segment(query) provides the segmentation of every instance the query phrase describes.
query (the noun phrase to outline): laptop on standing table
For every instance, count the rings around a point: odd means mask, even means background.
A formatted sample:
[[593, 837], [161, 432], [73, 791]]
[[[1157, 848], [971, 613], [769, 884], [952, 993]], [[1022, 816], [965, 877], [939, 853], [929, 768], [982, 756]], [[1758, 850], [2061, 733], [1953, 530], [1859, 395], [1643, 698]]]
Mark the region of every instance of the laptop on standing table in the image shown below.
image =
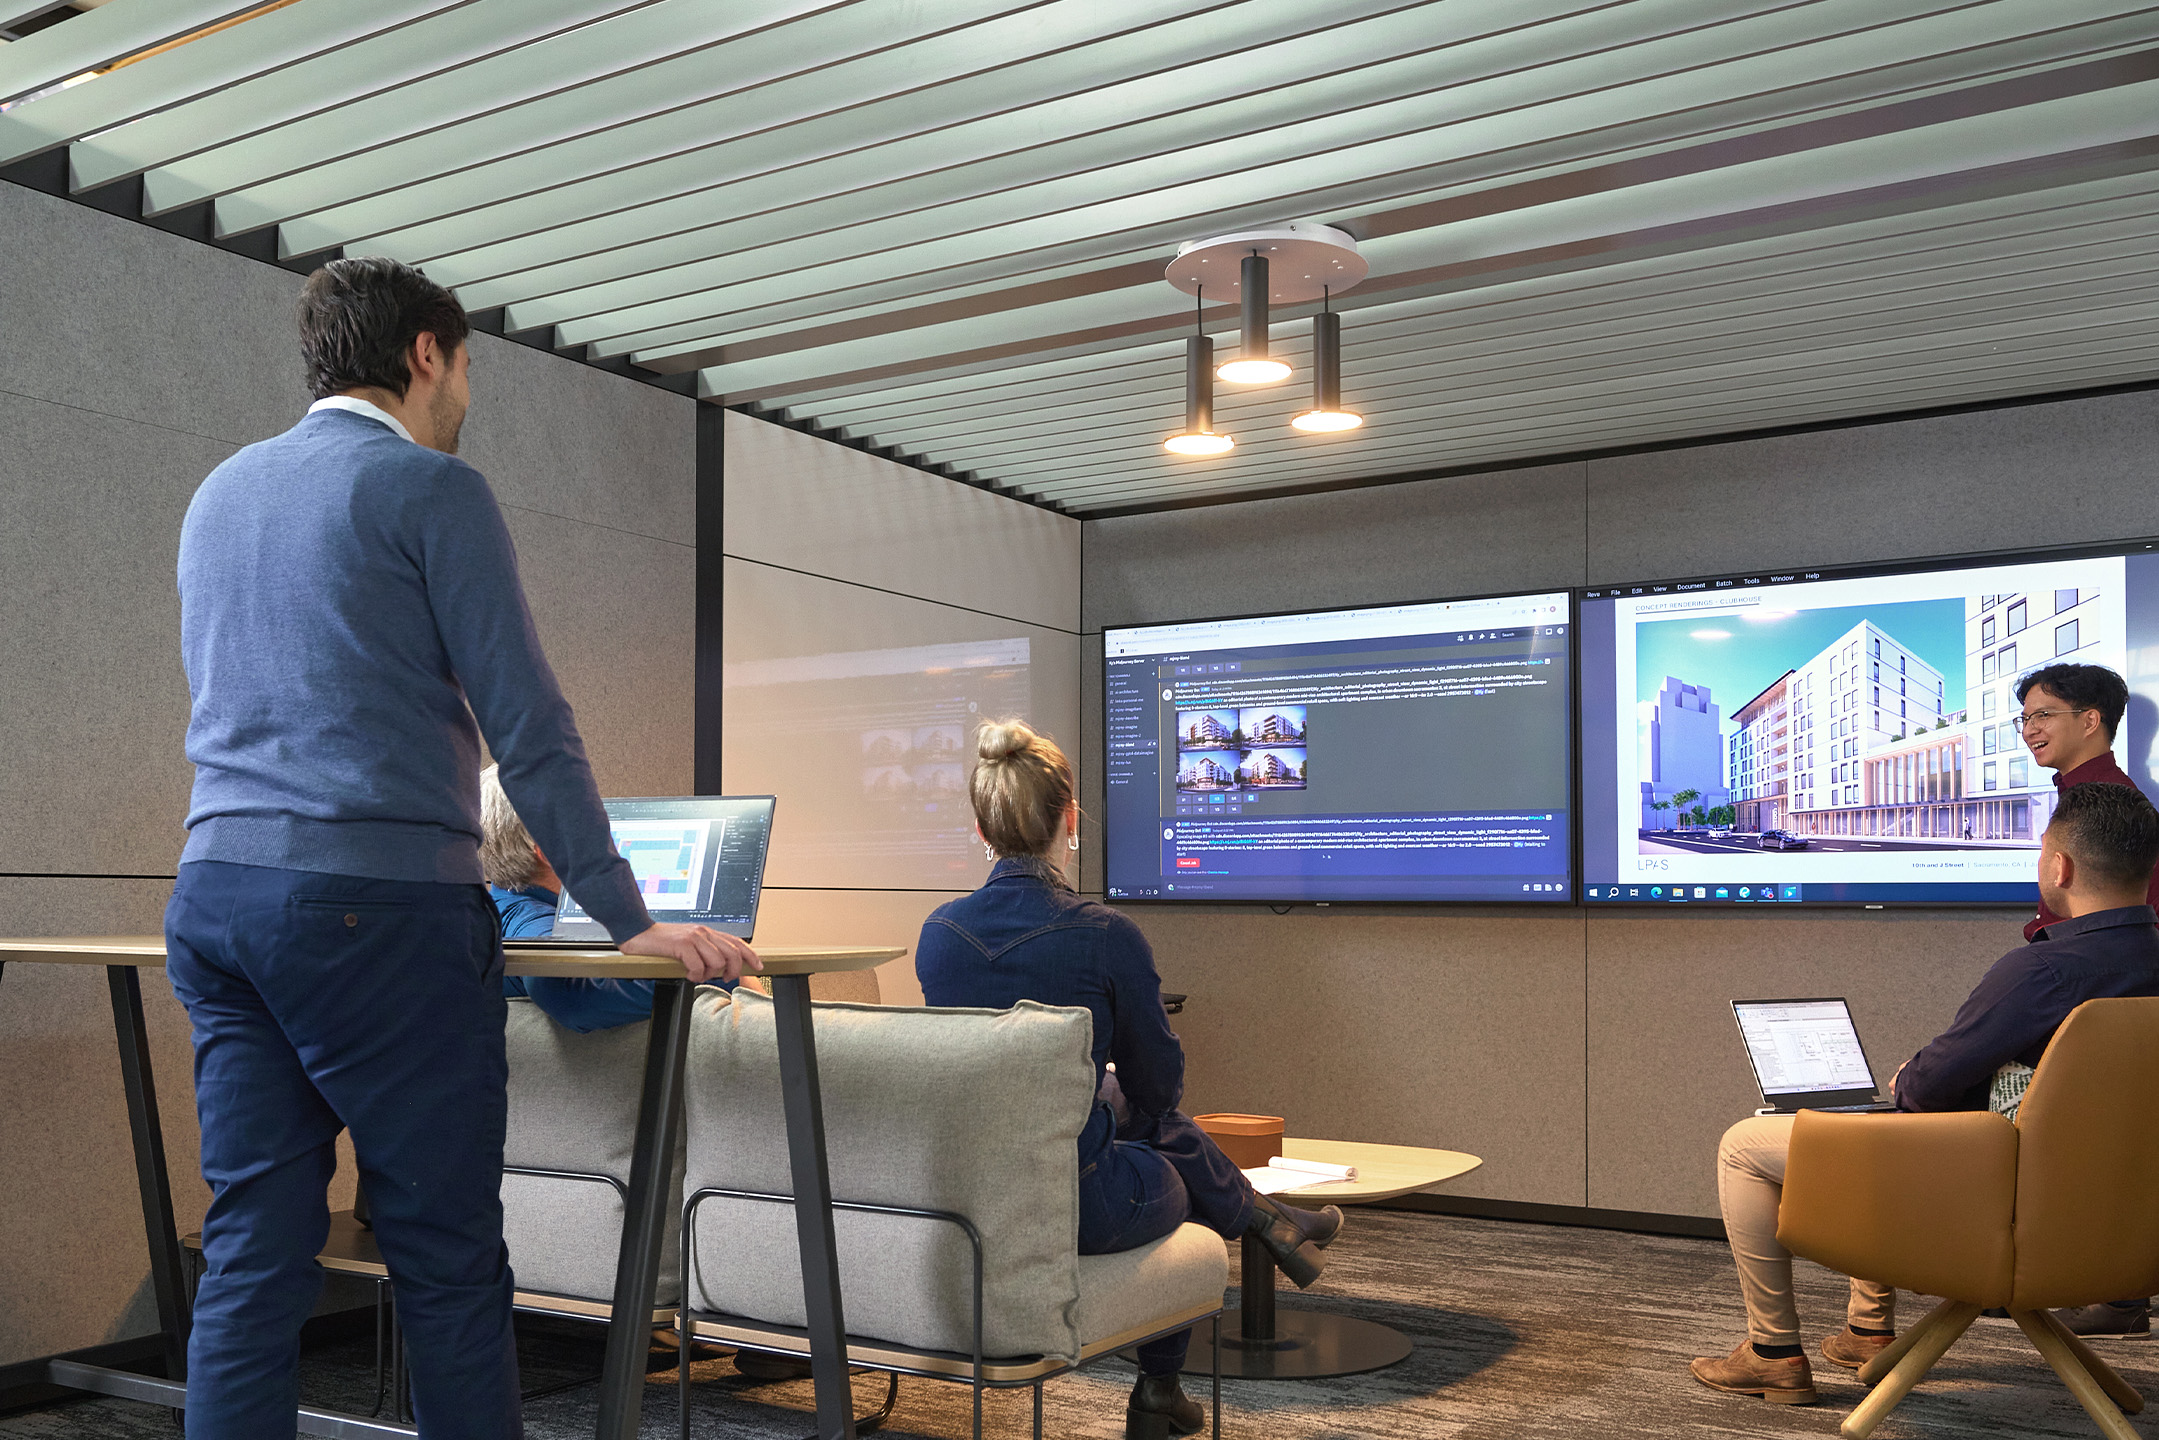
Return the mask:
[[1843, 998], [1733, 1001], [1732, 1005], [1745, 1050], [1769, 1114], [1792, 1114], [1802, 1109], [1863, 1113], [1895, 1110], [1894, 1103], [1880, 1099], [1848, 1006]]
[[[748, 940], [752, 937], [761, 893], [776, 796], [737, 797], [647, 797], [604, 800], [616, 849], [630, 864], [646, 906], [656, 922], [699, 924]], [[568, 949], [614, 948], [608, 933], [565, 891], [558, 906], [554, 927], [548, 938], [509, 942], [514, 946]]]

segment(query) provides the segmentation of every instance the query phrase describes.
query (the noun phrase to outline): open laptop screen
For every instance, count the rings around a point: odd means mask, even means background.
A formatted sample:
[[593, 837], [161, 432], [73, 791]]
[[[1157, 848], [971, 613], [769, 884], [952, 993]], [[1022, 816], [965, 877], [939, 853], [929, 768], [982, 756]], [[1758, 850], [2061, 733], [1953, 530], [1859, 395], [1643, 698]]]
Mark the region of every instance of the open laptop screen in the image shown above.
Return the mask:
[[[702, 924], [747, 939], [754, 929], [775, 804], [775, 797], [703, 797], [608, 798], [605, 803], [616, 848], [629, 861], [648, 910], [659, 921]], [[605, 931], [577, 903], [574, 895], [565, 892], [551, 938], [606, 941]]]
[[1846, 1003], [1842, 998], [1735, 1001], [1733, 1007], [1748, 1055], [1764, 1098], [1774, 1104], [1787, 1097], [1856, 1094], [1872, 1099], [1875, 1083]]

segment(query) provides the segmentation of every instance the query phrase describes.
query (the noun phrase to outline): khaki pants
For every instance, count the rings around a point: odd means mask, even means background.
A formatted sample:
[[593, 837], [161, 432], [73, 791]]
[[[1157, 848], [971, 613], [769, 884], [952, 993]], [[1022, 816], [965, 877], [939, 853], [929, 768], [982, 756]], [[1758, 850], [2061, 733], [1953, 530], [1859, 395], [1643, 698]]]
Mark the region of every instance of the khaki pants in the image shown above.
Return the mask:
[[[1792, 1256], [1775, 1238], [1793, 1119], [1789, 1116], [1756, 1116], [1737, 1122], [1725, 1132], [1718, 1151], [1718, 1181], [1720, 1208], [1740, 1280], [1749, 1323], [1749, 1340], [1761, 1345], [1795, 1345], [1801, 1343], [1792, 1286]], [[1852, 1326], [1877, 1329], [1894, 1327], [1894, 1288], [1855, 1278], [1851, 1280], [1847, 1319]]]

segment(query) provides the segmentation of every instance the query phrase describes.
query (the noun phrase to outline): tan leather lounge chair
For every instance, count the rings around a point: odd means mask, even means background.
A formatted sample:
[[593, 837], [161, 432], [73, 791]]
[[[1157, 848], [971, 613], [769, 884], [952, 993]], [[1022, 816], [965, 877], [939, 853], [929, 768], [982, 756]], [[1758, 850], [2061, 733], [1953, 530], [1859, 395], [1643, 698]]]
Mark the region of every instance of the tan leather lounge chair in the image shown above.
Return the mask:
[[2159, 997], [2088, 1001], [2072, 1012], [2048, 1047], [2013, 1123], [1990, 1112], [1895, 1115], [1800, 1114], [1794, 1126], [1777, 1236], [1789, 1250], [1837, 1270], [1943, 1298], [1942, 1303], [1858, 1373], [1874, 1390], [1840, 1427], [1851, 1440], [1866, 1438], [1986, 1307], [2004, 1306], [2110, 1440], [2138, 1440], [2121, 1411], [2139, 1412], [2142, 1398], [2048, 1312], [2052, 1309], [2159, 1292], [2159, 1086]]

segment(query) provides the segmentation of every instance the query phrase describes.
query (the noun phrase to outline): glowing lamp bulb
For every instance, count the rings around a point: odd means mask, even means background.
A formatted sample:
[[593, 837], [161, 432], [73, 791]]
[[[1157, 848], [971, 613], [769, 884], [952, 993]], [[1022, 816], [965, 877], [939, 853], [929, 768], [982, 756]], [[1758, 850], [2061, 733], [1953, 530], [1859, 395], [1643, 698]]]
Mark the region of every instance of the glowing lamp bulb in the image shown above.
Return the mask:
[[1247, 385], [1262, 385], [1279, 383], [1289, 378], [1292, 368], [1280, 359], [1263, 358], [1235, 359], [1224, 363], [1215, 371], [1216, 377], [1227, 383]]
[[1299, 414], [1290, 419], [1292, 426], [1300, 430], [1313, 433], [1330, 433], [1347, 431], [1360, 427], [1363, 423], [1363, 416], [1349, 411], [1313, 409]]
[[1181, 433], [1167, 438], [1164, 443], [1166, 449], [1174, 454], [1191, 457], [1208, 457], [1226, 454], [1234, 448], [1234, 440], [1229, 436], [1201, 431]]

